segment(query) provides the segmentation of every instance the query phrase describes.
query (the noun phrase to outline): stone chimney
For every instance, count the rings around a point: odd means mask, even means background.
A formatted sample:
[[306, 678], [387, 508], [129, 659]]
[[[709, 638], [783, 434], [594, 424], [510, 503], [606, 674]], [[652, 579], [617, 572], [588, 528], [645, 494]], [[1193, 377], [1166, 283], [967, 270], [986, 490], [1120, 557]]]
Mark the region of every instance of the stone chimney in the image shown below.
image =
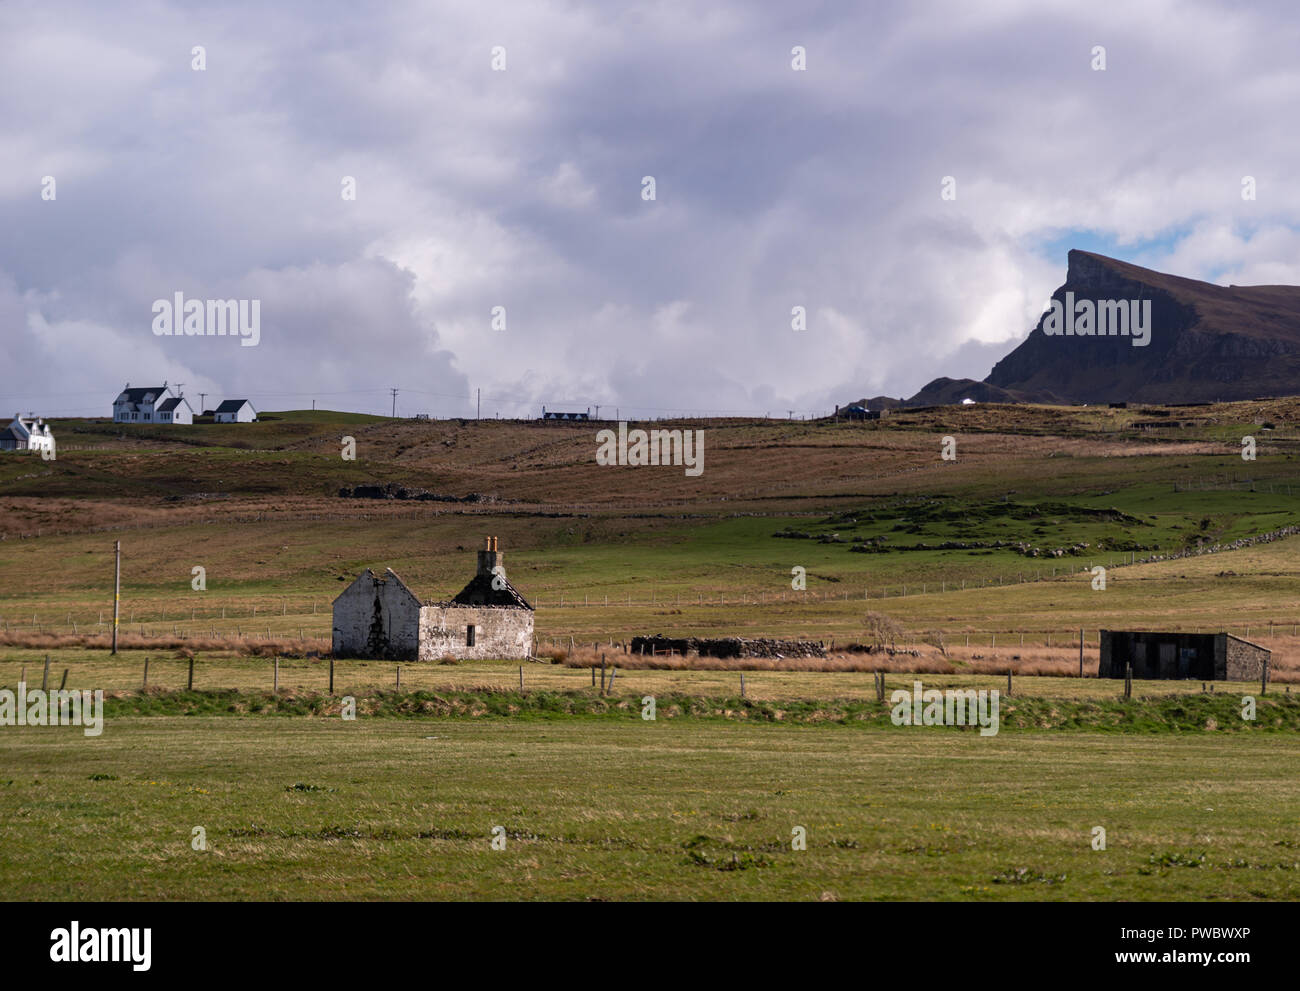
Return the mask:
[[497, 550], [497, 537], [485, 537], [485, 548], [478, 552], [478, 559], [477, 574], [490, 576], [494, 574], [494, 569], [503, 563], [503, 554]]

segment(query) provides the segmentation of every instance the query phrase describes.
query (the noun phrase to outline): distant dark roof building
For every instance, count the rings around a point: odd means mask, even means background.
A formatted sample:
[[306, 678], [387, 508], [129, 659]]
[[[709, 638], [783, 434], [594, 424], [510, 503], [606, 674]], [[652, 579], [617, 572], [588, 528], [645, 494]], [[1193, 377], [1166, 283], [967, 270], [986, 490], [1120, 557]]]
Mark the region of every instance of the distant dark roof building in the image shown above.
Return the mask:
[[838, 414], [849, 420], [875, 420], [880, 419], [881, 415], [880, 411], [876, 410], [871, 410], [860, 404], [853, 404], [838, 411]]
[[127, 387], [120, 394], [116, 402], [121, 403], [129, 403], [134, 405], [143, 404], [154, 404], [158, 398], [167, 395], [167, 385], [157, 387]]
[[121, 423], [158, 423], [187, 424], [192, 422], [193, 412], [187, 401], [182, 397], [174, 397], [169, 394], [167, 384], [155, 387], [130, 387], [128, 383], [113, 402], [113, 421]]
[[12, 425], [7, 425], [0, 433], [0, 450], [21, 450], [27, 447], [27, 436], [22, 432]]
[[1193, 633], [1101, 630], [1099, 678], [1123, 678], [1129, 666], [1135, 679], [1177, 679], [1247, 681], [1258, 681], [1271, 663], [1271, 650], [1225, 632], [1199, 634]]
[[548, 411], [544, 406], [542, 409], [542, 418], [549, 420], [571, 420], [582, 421], [591, 419], [591, 411], [589, 407], [586, 412], [565, 412], [552, 410]]
[[222, 423], [253, 422], [257, 420], [257, 412], [251, 403], [245, 399], [229, 399], [221, 402], [214, 412], [214, 422]]

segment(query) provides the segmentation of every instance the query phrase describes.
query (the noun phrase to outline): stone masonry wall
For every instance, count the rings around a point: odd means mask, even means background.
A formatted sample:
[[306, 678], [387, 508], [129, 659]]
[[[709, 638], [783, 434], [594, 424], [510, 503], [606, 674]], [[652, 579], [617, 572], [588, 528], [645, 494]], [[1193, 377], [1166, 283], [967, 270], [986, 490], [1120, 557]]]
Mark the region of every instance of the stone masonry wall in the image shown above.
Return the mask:
[[[490, 606], [465, 606], [445, 604], [426, 606], [420, 609], [418, 659], [434, 661], [448, 655], [463, 659], [528, 659], [532, 653], [534, 629], [534, 614], [531, 610], [514, 607]], [[475, 627], [475, 646], [467, 646], [467, 628], [470, 624]]]
[[417, 657], [420, 603], [400, 582], [369, 577], [364, 574], [336, 600], [333, 610], [332, 653], [337, 657], [359, 657], [413, 661]]
[[1270, 651], [1229, 635], [1227, 639], [1225, 680], [1256, 681], [1261, 678], [1264, 665], [1270, 657]]

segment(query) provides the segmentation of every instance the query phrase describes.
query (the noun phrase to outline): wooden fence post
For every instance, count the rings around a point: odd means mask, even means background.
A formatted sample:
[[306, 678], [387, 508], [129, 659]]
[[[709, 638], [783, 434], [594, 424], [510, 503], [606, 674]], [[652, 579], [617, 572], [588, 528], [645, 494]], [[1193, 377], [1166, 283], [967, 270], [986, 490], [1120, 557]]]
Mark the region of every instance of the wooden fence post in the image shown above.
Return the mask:
[[740, 679], [741, 695], [742, 699], [745, 698], [746, 693], [745, 688], [745, 678], [743, 670], [740, 674]]
[[45, 655], [43, 674], [42, 679], [41, 690], [44, 691], [47, 689], [50, 665], [50, 655]]
[[59, 689], [60, 693], [65, 689], [68, 677], [69, 669], [65, 668], [61, 681]]
[[276, 656], [273, 662], [274, 667], [273, 682], [273, 693], [278, 693], [279, 658]]
[[331, 656], [329, 667], [329, 693], [332, 697], [334, 693], [334, 658]]
[[144, 663], [143, 682], [142, 689], [147, 689], [148, 680], [149, 658], [146, 656]]
[[401, 688], [401, 667], [399, 663], [396, 668], [396, 688], [399, 692]]

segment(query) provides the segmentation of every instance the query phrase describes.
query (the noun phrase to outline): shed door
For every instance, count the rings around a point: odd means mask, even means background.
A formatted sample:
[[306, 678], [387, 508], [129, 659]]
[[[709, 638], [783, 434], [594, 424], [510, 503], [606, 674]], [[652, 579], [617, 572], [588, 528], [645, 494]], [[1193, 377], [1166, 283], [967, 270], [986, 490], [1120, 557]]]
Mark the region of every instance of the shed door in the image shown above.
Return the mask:
[[1159, 648], [1159, 668], [1158, 677], [1163, 678], [1175, 678], [1177, 669], [1177, 646], [1173, 643], [1160, 643]]

